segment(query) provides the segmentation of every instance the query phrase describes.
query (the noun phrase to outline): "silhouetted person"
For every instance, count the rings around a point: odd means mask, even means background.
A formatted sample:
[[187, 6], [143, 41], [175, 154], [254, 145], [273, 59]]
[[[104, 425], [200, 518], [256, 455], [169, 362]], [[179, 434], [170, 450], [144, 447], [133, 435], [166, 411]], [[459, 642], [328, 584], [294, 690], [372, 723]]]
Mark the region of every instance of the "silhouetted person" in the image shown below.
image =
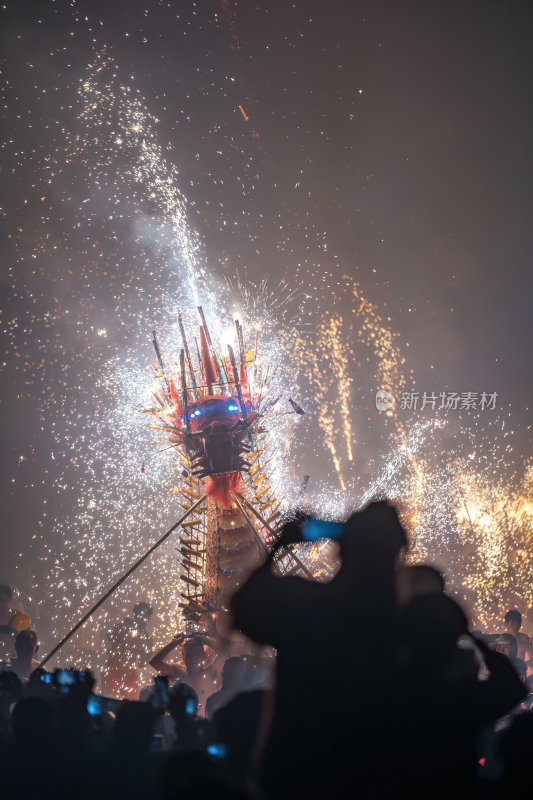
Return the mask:
[[450, 797], [455, 793], [472, 791], [478, 765], [477, 741], [482, 730], [513, 709], [525, 697], [525, 691], [508, 658], [489, 649], [483, 641], [475, 640], [475, 645], [482, 653], [490, 675], [483, 681], [479, 681], [475, 650], [457, 647], [460, 637], [468, 637], [467, 620], [461, 608], [450, 598], [435, 593], [416, 597], [400, 612], [398, 630], [398, 662], [400, 667], [395, 684], [397, 691], [393, 705], [396, 733], [391, 762], [391, 795], [408, 785], [411, 797], [426, 798], [429, 786], [433, 797]]
[[227, 749], [225, 760], [228, 769], [242, 780], [247, 781], [253, 778], [261, 748], [262, 739], [264, 735], [262, 715], [269, 709], [265, 707], [266, 692], [259, 690], [252, 690], [238, 694], [227, 704], [219, 708], [213, 715], [213, 727], [215, 736], [226, 745]]
[[16, 705], [13, 711], [12, 718], [13, 733], [21, 753], [34, 754], [38, 751], [47, 749], [49, 740], [53, 733], [54, 723], [54, 714], [49, 704], [41, 698], [23, 698]]
[[222, 686], [220, 690], [210, 695], [207, 700], [206, 705], [206, 716], [211, 718], [217, 710], [232, 700], [238, 692], [243, 690], [244, 679], [248, 669], [246, 662], [242, 657], [234, 656], [227, 659], [224, 663], [222, 670]]
[[[180, 680], [194, 688], [198, 696], [199, 710], [199, 715], [204, 717], [206, 700], [215, 688], [219, 677], [220, 667], [218, 663], [217, 643], [213, 638], [206, 635], [197, 635], [186, 640], [184, 634], [178, 634], [166, 645], [153, 655], [149, 662], [153, 669], [157, 670], [159, 674], [169, 677], [171, 681]], [[169, 662], [165, 660], [168, 655], [180, 645], [183, 657], [181, 662]]]
[[16, 656], [10, 660], [9, 668], [14, 672], [22, 679], [28, 679], [30, 675], [39, 665], [39, 661], [34, 658], [38, 651], [39, 645], [36, 632], [31, 629], [26, 629], [19, 632], [16, 637], [14, 644]]
[[117, 710], [111, 745], [104, 753], [100, 761], [89, 772], [89, 797], [96, 797], [102, 800], [116, 800], [116, 798], [127, 798], [142, 800], [153, 797], [154, 789], [161, 760], [161, 755], [150, 751], [154, 726], [158, 715], [149, 704], [137, 702], [127, 701]]
[[[384, 631], [390, 630], [393, 638], [396, 603], [396, 562], [407, 540], [394, 509], [384, 503], [374, 503], [349, 519], [340, 540], [341, 568], [331, 582], [322, 584], [298, 577], [279, 577], [272, 572], [272, 556], [249, 579], [233, 598], [235, 625], [256, 642], [273, 646], [277, 651], [275, 702], [271, 729], [262, 770], [264, 784], [273, 796], [294, 796], [295, 791], [321, 793], [346, 784], [346, 770], [358, 773], [354, 785], [364, 786], [373, 779], [376, 736], [386, 709], [383, 698], [388, 666], [382, 658], [380, 649]], [[285, 526], [278, 548], [298, 539], [301, 528], [297, 522]]]
[[522, 624], [522, 614], [516, 609], [511, 609], [505, 613], [505, 625], [507, 633], [515, 637], [517, 647], [516, 658], [524, 660], [533, 658], [533, 649], [530, 637], [526, 634], [520, 631]]
[[175, 743], [175, 748], [181, 751], [191, 749], [196, 749], [199, 745], [199, 739], [202, 733], [197, 720], [198, 708], [198, 696], [194, 687], [182, 682], [177, 682], [169, 691], [170, 702], [168, 710], [174, 721]]
[[13, 709], [11, 720], [14, 740], [0, 756], [0, 772], [2, 776], [2, 796], [16, 800], [34, 800], [37, 794], [42, 797], [66, 798], [67, 794], [61, 781], [55, 734], [56, 726], [53, 708], [45, 701], [39, 697], [22, 698]]
[[22, 699], [25, 695], [23, 682], [16, 673], [10, 669], [2, 669], [0, 672], [0, 690], [3, 695], [7, 695], [6, 699], [9, 705]]

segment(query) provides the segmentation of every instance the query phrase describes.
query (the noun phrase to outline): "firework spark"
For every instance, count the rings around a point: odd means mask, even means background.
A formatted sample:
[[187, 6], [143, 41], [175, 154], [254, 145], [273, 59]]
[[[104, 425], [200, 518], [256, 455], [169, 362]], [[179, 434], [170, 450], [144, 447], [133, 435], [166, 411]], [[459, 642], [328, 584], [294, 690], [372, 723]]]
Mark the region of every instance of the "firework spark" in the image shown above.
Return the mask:
[[[16, 315], [4, 325], [12, 342], [23, 333], [37, 342], [40, 359], [36, 364], [18, 354], [26, 396], [39, 395], [42, 424], [50, 428], [56, 444], [49, 463], [60, 467], [49, 477], [66, 510], [52, 525], [45, 514], [41, 520], [43, 557], [49, 581], [35, 590], [51, 610], [53, 640], [180, 514], [177, 469], [164, 437], [157, 441], [140, 426], [136, 408], [145, 406], [153, 383], [146, 365], [150, 359], [150, 330], [161, 329], [165, 353], [171, 363], [179, 360], [179, 309], [188, 328], [195, 326], [196, 306], [203, 306], [214, 341], [225, 347], [234, 337], [234, 318], [248, 320], [247, 340], [259, 338], [272, 392], [298, 396], [309, 414], [306, 442], [298, 442], [283, 420], [270, 425], [271, 444], [264, 458], [269, 486], [289, 506], [301, 479], [301, 446], [307, 445], [321, 470], [306, 499], [311, 509], [329, 517], [340, 516], [379, 495], [402, 503], [403, 517], [413, 537], [412, 557], [433, 559], [445, 566], [450, 583], [486, 623], [505, 602], [525, 609], [531, 602], [531, 468], [512, 474], [509, 439], [500, 411], [488, 427], [475, 415], [453, 418], [451, 414], [410, 422], [397, 410], [377, 418], [372, 392], [379, 387], [397, 394], [415, 382], [391, 318], [366, 297], [351, 275], [338, 278], [306, 267], [294, 271], [293, 289], [287, 281], [270, 290], [268, 280], [223, 282], [207, 264], [202, 239], [192, 221], [196, 211], [184, 192], [181, 174], [160, 139], [157, 120], [143, 97], [120, 78], [118, 66], [102, 51], [78, 83], [78, 125], [60, 128], [55, 149], [40, 162], [39, 199], [49, 210], [23, 236], [34, 244], [31, 257], [34, 280], [55, 288], [32, 303], [32, 315], [26, 325]], [[178, 552], [170, 540], [77, 638], [69, 657], [103, 663], [103, 634], [137, 597], [148, 598], [156, 608], [156, 641], [161, 642], [181, 624]], [[318, 574], [327, 544], [312, 547], [307, 556]], [[369, 446], [368, 430], [380, 426], [379, 449]], [[290, 254], [288, 234], [283, 232], [279, 251]], [[57, 201], [54, 188], [68, 185]], [[351, 313], [338, 310], [350, 299]]]

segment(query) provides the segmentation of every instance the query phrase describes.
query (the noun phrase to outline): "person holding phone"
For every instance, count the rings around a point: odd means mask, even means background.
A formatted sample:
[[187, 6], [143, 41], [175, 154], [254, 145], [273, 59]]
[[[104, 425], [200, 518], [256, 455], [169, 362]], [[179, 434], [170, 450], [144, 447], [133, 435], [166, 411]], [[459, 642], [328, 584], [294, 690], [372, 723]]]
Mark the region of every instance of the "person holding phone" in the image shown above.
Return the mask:
[[[178, 634], [151, 658], [149, 664], [161, 675], [166, 676], [171, 680], [180, 680], [194, 688], [198, 696], [198, 716], [205, 716], [205, 706], [207, 698], [218, 686], [220, 669], [218, 647], [215, 639], [207, 635], [196, 635], [188, 637], [184, 634]], [[182, 659], [176, 662], [169, 662], [165, 660], [167, 656], [181, 645]]]
[[[373, 503], [343, 524], [300, 517], [287, 524], [270, 555], [233, 597], [232, 605], [236, 627], [257, 643], [274, 647], [277, 651], [275, 689], [270, 728], [261, 767], [263, 785], [269, 795], [280, 797], [333, 795], [347, 777], [343, 770], [351, 769], [363, 786], [367, 774], [373, 770], [374, 745], [378, 735], [377, 727], [386, 713], [382, 698], [389, 668], [382, 657], [383, 630], [393, 630], [396, 610], [396, 566], [407, 539], [395, 510], [384, 503]], [[341, 565], [339, 571], [329, 583], [321, 583], [294, 575], [285, 578], [274, 572], [273, 565], [278, 550], [326, 536], [338, 540]], [[321, 765], [323, 783], [317, 784], [317, 764]], [[353, 727], [359, 725], [360, 735]]]

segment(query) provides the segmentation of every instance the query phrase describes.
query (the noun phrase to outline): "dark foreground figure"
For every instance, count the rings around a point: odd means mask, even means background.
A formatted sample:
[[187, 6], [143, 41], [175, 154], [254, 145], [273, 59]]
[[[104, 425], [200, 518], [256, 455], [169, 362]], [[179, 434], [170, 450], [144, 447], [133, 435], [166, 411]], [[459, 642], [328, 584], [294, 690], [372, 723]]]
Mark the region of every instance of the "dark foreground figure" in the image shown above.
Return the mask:
[[[319, 793], [346, 785], [348, 774], [358, 775], [357, 784], [370, 783], [377, 766], [376, 737], [383, 732], [379, 752], [389, 750], [384, 719], [390, 700], [387, 685], [393, 646], [390, 639], [395, 623], [395, 566], [406, 539], [394, 511], [385, 505], [374, 505], [362, 514], [352, 517], [340, 542], [341, 568], [331, 583], [321, 584], [296, 577], [280, 578], [273, 574], [270, 561], [262, 566], [234, 598], [235, 623], [253, 640], [276, 647], [277, 653], [276, 690], [272, 713], [272, 726], [267, 741], [261, 772], [264, 784], [272, 794], [290, 796], [297, 790]], [[286, 528], [284, 542], [298, 538], [298, 525]]]
[[[33, 672], [26, 684], [9, 668], [0, 674], [0, 763], [3, 797], [163, 799], [184, 798], [408, 798], [505, 797], [516, 793], [529, 772], [533, 748], [532, 713], [521, 708], [527, 693], [508, 657], [469, 635], [467, 621], [460, 607], [444, 593], [443, 577], [429, 567], [406, 567], [402, 561], [408, 542], [393, 508], [376, 502], [347, 521], [340, 543], [341, 569], [328, 585], [273, 574], [271, 556], [238, 592], [233, 601], [236, 626], [260, 645], [273, 646], [277, 651], [275, 685], [271, 689], [268, 658], [232, 657], [225, 666], [223, 687], [207, 703], [209, 720], [197, 717], [198, 692], [182, 681], [167, 689], [164, 678], [142, 693], [143, 702], [108, 702], [92, 694], [93, 680], [89, 673], [50, 676], [40, 669]], [[299, 521], [287, 525], [278, 546], [290, 546], [301, 537]], [[510, 713], [500, 730], [494, 724]]]
[[[266, 562], [234, 598], [235, 622], [250, 638], [277, 648], [276, 694], [273, 700], [272, 723], [261, 765], [261, 782], [271, 796], [343, 796], [396, 797], [408, 791], [410, 797], [426, 797], [429, 787], [432, 797], [450, 796], [450, 792], [474, 788], [478, 764], [477, 739], [482, 730], [519, 704], [526, 692], [507, 659], [481, 645], [490, 675], [481, 683], [473, 650], [459, 649], [457, 640], [467, 635], [467, 620], [458, 606], [441, 592], [441, 582], [428, 580], [427, 587], [412, 580], [418, 595], [408, 594], [401, 606], [397, 598], [398, 575], [407, 540], [394, 508], [377, 502], [348, 521], [340, 543], [341, 569], [329, 584], [317, 584], [297, 577], [278, 578]], [[286, 542], [299, 538], [297, 526], [290, 526], [283, 535]]]

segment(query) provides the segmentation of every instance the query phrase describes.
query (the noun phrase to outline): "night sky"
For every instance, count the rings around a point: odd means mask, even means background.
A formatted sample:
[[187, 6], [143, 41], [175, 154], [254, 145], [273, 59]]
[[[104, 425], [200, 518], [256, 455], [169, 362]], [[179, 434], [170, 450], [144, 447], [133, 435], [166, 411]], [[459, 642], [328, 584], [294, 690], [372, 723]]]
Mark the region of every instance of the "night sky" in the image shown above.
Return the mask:
[[[516, 0], [351, 2], [139, 1], [6, 2], [0, 8], [2, 111], [1, 153], [3, 245], [2, 298], [3, 521], [0, 580], [15, 581], [29, 593], [34, 573], [46, 581], [39, 563], [38, 537], [53, 533], [54, 521], [75, 513], [74, 490], [56, 491], [65, 474], [58, 466], [64, 406], [89, 417], [91, 370], [123, 348], [131, 335], [131, 308], [146, 314], [147, 341], [150, 336], [150, 304], [157, 304], [160, 284], [149, 272], [150, 248], [138, 238], [139, 227], [157, 215], [157, 199], [137, 201], [144, 213], [132, 216], [127, 176], [123, 181], [120, 202], [86, 178], [101, 144], [91, 132], [82, 158], [61, 161], [65, 153], [85, 138], [78, 91], [95, 59], [139, 96], [156, 121], [157, 137], [167, 160], [175, 166], [205, 261], [217, 278], [239, 274], [257, 282], [267, 275], [274, 287], [282, 279], [312, 298], [327, 273], [329, 285], [351, 275], [367, 298], [379, 307], [408, 348], [409, 364], [420, 390], [498, 392], [498, 406], [515, 432], [513, 464], [530, 454], [529, 419], [531, 312], [533, 85], [533, 6]], [[109, 161], [108, 180], [131, 162], [131, 152]], [[332, 466], [309, 464], [303, 456], [302, 469], [325, 476]], [[367, 459], [373, 436], [361, 433]], [[350, 313], [350, 299], [339, 300], [341, 313]], [[354, 384], [368, 381], [353, 368]], [[86, 333], [105, 329], [106, 337]]]

